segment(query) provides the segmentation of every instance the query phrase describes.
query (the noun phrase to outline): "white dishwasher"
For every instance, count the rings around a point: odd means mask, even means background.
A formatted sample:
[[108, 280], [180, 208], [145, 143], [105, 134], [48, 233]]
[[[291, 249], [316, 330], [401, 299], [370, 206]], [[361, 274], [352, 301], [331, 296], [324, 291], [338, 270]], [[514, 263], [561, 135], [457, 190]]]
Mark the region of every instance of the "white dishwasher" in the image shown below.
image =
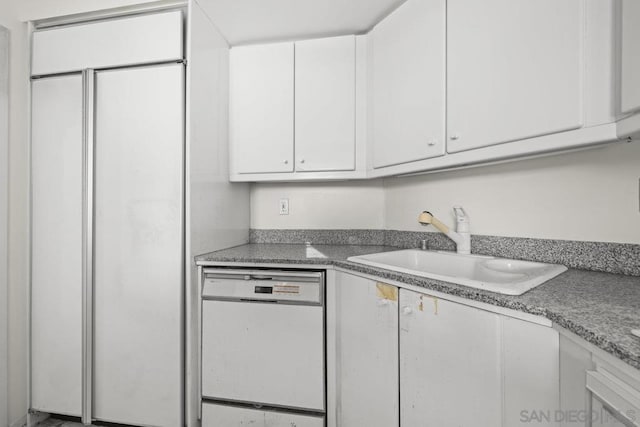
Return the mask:
[[203, 400], [202, 415], [202, 427], [253, 425], [257, 426], [320, 427], [325, 426], [325, 358], [324, 271], [290, 271], [274, 270], [205, 268], [202, 277], [202, 348], [201, 361], [202, 377], [201, 392]]

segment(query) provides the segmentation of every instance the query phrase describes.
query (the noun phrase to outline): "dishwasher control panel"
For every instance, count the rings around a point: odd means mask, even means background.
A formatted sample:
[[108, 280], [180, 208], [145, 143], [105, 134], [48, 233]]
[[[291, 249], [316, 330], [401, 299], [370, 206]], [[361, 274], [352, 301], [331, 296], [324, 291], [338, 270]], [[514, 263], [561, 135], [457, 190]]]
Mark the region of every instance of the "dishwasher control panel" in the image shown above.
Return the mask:
[[247, 301], [315, 305], [322, 305], [324, 293], [324, 273], [307, 271], [241, 270], [215, 269], [205, 269], [203, 274], [202, 299], [209, 299], [233, 301]]

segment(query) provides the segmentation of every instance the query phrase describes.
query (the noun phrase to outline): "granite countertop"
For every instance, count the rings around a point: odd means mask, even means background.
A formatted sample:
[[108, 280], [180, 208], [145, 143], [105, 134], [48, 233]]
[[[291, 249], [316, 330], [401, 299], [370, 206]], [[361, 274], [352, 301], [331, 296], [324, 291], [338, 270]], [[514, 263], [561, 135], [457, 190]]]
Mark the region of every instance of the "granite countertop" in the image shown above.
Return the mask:
[[249, 244], [198, 256], [195, 261], [201, 265], [213, 262], [275, 264], [331, 265], [448, 294], [545, 317], [636, 368], [640, 370], [640, 339], [630, 334], [631, 329], [640, 329], [640, 277], [571, 269], [551, 280], [519, 296], [509, 296], [417, 276], [359, 264], [346, 260], [351, 256], [395, 250], [400, 248], [388, 246], [366, 245], [317, 245], [309, 246], [301, 244]]

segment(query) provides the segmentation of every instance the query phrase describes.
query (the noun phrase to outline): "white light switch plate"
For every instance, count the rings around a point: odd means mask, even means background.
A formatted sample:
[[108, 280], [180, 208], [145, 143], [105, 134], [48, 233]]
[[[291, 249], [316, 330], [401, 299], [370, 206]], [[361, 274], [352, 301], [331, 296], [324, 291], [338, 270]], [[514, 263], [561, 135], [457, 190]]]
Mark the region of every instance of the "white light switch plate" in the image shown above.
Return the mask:
[[284, 199], [280, 199], [279, 204], [279, 214], [282, 215], [289, 215], [289, 199], [285, 198]]

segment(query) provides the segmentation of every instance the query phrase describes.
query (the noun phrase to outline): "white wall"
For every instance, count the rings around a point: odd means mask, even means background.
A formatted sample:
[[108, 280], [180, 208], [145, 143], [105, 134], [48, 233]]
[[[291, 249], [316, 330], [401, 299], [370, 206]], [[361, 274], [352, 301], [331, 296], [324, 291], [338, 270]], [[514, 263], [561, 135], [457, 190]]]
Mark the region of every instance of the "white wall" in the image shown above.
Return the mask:
[[[462, 204], [470, 216], [473, 233], [489, 235], [630, 243], [640, 243], [639, 181], [640, 177], [640, 143], [618, 144], [603, 148], [471, 169], [401, 178], [386, 178], [382, 182], [311, 184], [253, 184], [252, 189], [252, 228], [379, 228], [422, 231], [429, 231], [417, 223], [417, 216], [423, 210], [429, 210], [446, 223], [453, 224], [449, 209], [456, 204]], [[292, 213], [289, 217], [277, 215], [278, 198], [289, 196]]]
[[488, 235], [628, 243], [640, 243], [639, 181], [640, 177], [640, 143], [612, 145], [601, 149], [453, 172], [385, 180], [386, 214], [386, 228], [404, 230], [424, 230], [415, 219], [422, 210], [428, 210], [448, 224], [453, 224], [450, 208], [458, 203], [464, 207], [470, 217], [472, 233]]
[[9, 209], [8, 303], [9, 307], [8, 320], [9, 369], [8, 380], [8, 413], [10, 425], [20, 422], [27, 412], [27, 306], [28, 284], [28, 98], [29, 91], [28, 60], [28, 42], [26, 21], [31, 20], [150, 2], [150, 0], [18, 0], [0, 0], [0, 25], [6, 26], [11, 31], [10, 56], [10, 85], [9, 94], [10, 102], [9, 151]]
[[[297, 229], [301, 228], [318, 229], [379, 229], [384, 227], [384, 196], [381, 180], [359, 181], [325, 183], [253, 184], [251, 191], [251, 227], [257, 229]], [[290, 215], [279, 215], [279, 200], [283, 198], [289, 198]]]
[[8, 208], [7, 204], [8, 176], [7, 172], [8, 164], [7, 160], [8, 156], [8, 53], [9, 34], [7, 29], [0, 27], [0, 427], [6, 427], [8, 422], [7, 398], [8, 394], [7, 381], [8, 364], [7, 333], [7, 257], [7, 218]]

